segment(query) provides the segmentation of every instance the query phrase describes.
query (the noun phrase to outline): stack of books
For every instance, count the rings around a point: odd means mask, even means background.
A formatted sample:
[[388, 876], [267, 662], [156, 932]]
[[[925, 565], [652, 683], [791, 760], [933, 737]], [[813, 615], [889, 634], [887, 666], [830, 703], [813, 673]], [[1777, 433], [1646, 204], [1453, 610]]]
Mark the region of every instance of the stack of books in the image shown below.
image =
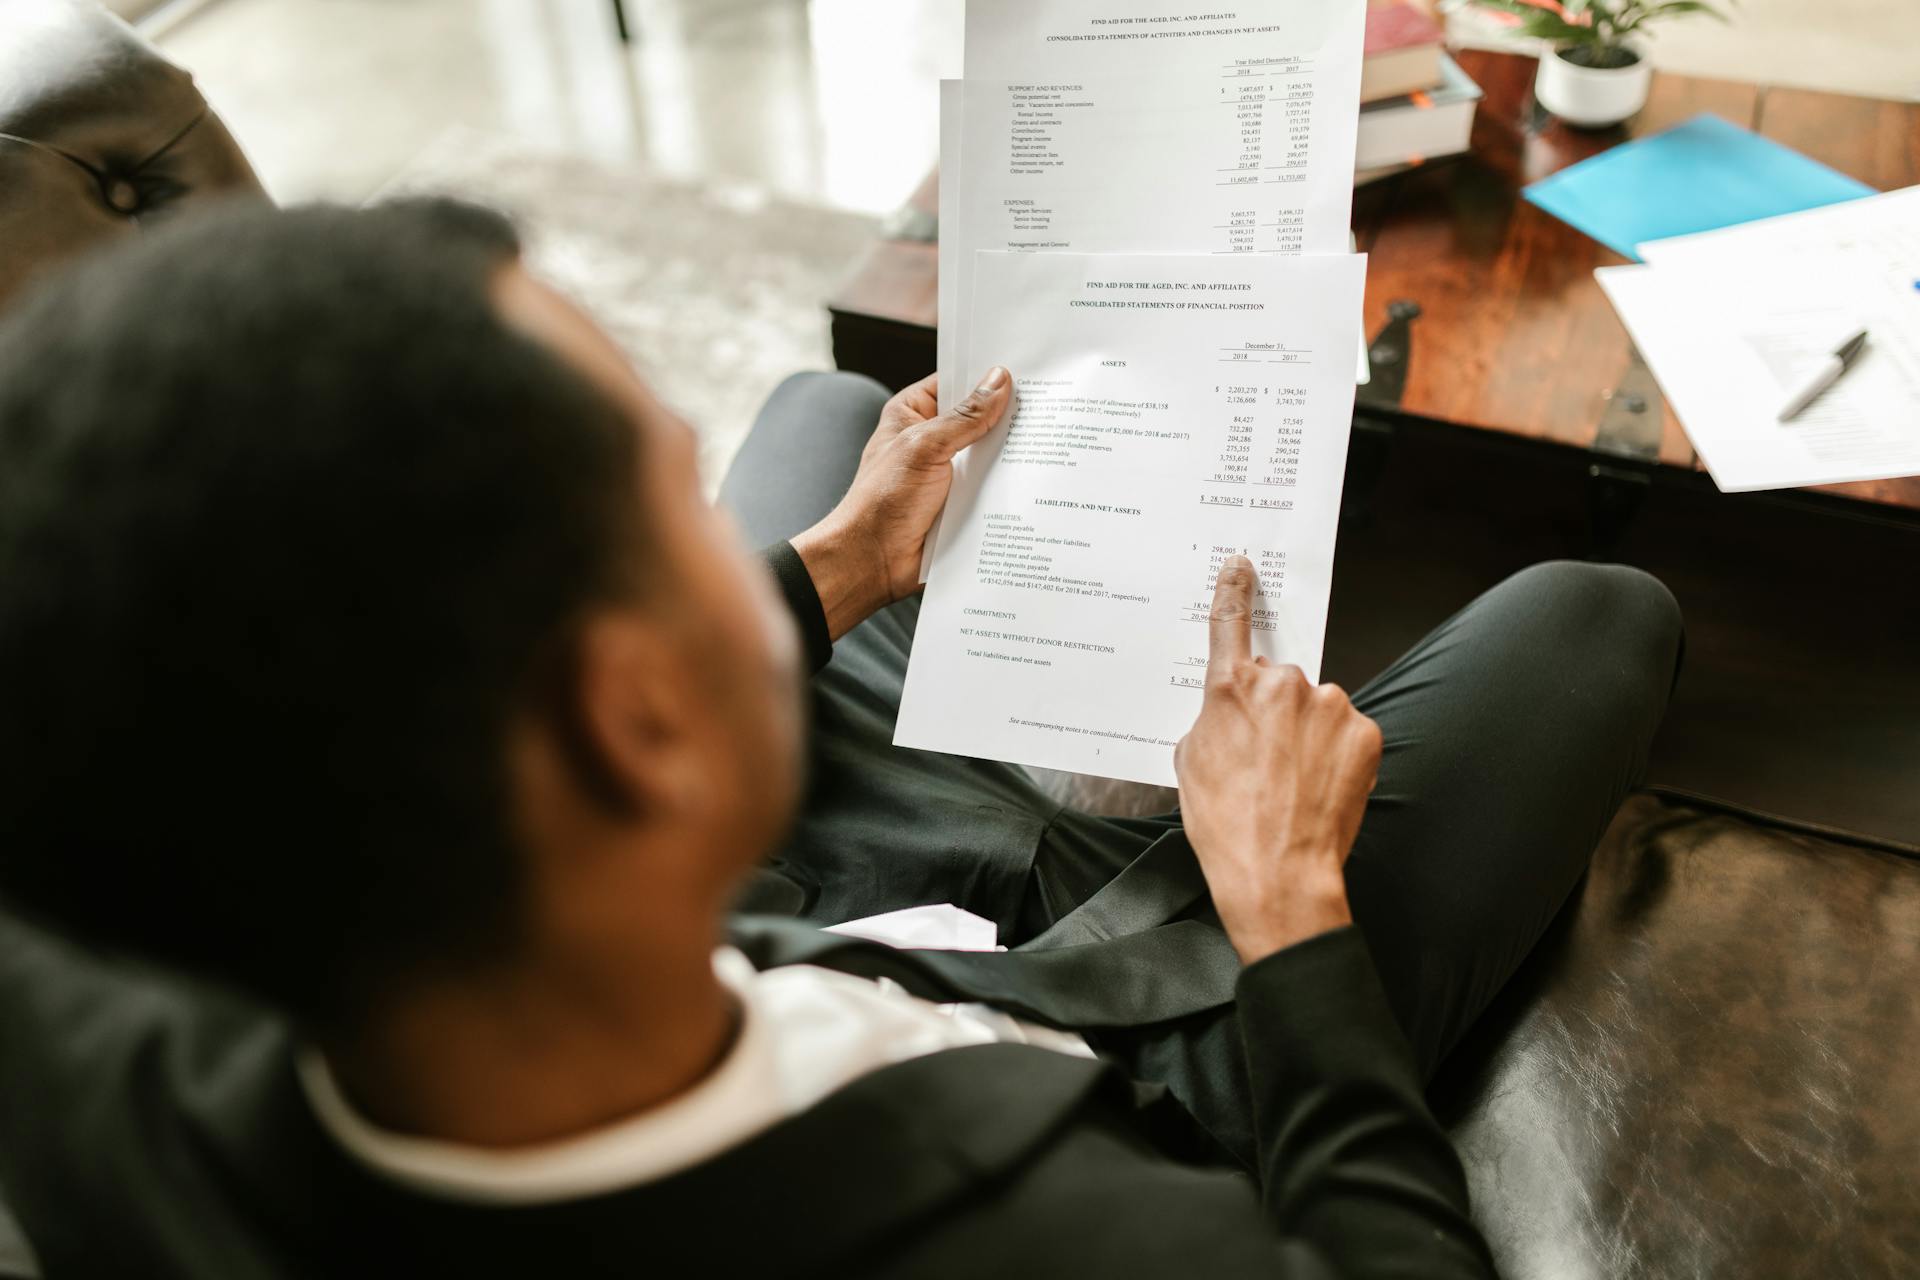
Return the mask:
[[1367, 16], [1356, 166], [1356, 186], [1421, 163], [1467, 151], [1480, 89], [1444, 51], [1445, 32], [1423, 7], [1411, 0], [1372, 4]]

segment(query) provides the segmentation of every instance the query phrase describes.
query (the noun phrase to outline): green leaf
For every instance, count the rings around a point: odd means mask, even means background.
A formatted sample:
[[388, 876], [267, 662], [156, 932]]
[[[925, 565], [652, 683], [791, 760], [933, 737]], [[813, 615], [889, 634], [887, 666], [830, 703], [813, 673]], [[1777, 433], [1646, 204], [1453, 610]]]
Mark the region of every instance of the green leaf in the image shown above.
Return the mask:
[[1578, 43], [1597, 43], [1603, 39], [1602, 34], [1593, 27], [1568, 23], [1556, 15], [1543, 11], [1537, 11], [1534, 16], [1523, 20], [1521, 28], [1523, 34], [1557, 43], [1567, 42]]
[[1681, 16], [1687, 14], [1704, 14], [1724, 23], [1730, 23], [1730, 18], [1713, 4], [1703, 3], [1699, 0], [1668, 0], [1668, 2], [1647, 7], [1631, 21], [1617, 27], [1617, 35], [1622, 37], [1657, 19], [1668, 16]]
[[1699, 0], [1666, 0], [1666, 2], [1650, 5], [1637, 15], [1631, 26], [1636, 27], [1658, 18], [1688, 14], [1703, 14], [1725, 23], [1731, 20], [1717, 5]]
[[1520, 32], [1525, 36], [1556, 42], [1592, 43], [1600, 39], [1599, 33], [1590, 27], [1570, 23], [1552, 12], [1514, 0], [1475, 0], [1479, 6], [1512, 14], [1521, 19]]

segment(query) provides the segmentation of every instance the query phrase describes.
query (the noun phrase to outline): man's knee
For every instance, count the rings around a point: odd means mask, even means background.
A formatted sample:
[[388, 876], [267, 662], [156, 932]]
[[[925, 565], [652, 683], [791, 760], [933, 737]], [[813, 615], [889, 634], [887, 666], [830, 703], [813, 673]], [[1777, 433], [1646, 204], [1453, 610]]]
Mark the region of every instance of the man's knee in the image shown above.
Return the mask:
[[809, 372], [789, 376], [774, 389], [729, 467], [719, 491], [719, 503], [739, 517], [747, 535], [759, 544], [792, 537], [825, 515], [844, 494], [856, 473], [862, 450], [873, 433], [889, 395], [882, 385], [862, 375], [837, 372]]
[[890, 391], [868, 375], [844, 371], [804, 371], [788, 375], [771, 393], [762, 417], [818, 421], [824, 415], [845, 416], [870, 428], [878, 422], [880, 412], [890, 397]]
[[1667, 587], [1654, 576], [1631, 566], [1555, 560], [1535, 565], [1511, 578], [1511, 585], [1526, 595], [1530, 609], [1551, 631], [1551, 643], [1564, 652], [1589, 653], [1601, 666], [1651, 678], [1664, 692], [1673, 680], [1679, 656], [1683, 626], [1679, 605]]

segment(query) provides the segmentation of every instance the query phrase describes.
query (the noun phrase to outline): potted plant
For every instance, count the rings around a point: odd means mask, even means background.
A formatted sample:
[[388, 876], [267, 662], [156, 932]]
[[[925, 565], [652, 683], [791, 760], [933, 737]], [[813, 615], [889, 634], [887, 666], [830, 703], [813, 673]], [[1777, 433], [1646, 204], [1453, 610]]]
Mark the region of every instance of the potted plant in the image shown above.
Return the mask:
[[1639, 43], [1651, 22], [1698, 13], [1726, 22], [1727, 16], [1717, 5], [1699, 0], [1469, 0], [1478, 7], [1508, 15], [1519, 34], [1547, 41], [1550, 47], [1542, 51], [1535, 91], [1537, 102], [1570, 125], [1602, 128], [1628, 119], [1646, 104], [1653, 71]]

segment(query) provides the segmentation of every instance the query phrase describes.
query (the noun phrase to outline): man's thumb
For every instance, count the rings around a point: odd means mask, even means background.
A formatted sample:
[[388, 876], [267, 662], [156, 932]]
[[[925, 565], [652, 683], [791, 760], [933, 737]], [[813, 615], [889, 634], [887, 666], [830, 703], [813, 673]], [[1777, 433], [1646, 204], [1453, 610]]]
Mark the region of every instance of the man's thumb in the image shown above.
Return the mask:
[[925, 449], [945, 459], [951, 457], [983, 436], [1002, 420], [1010, 401], [1012, 380], [1006, 368], [996, 366], [990, 369], [973, 391], [946, 413], [928, 421], [921, 429]]

